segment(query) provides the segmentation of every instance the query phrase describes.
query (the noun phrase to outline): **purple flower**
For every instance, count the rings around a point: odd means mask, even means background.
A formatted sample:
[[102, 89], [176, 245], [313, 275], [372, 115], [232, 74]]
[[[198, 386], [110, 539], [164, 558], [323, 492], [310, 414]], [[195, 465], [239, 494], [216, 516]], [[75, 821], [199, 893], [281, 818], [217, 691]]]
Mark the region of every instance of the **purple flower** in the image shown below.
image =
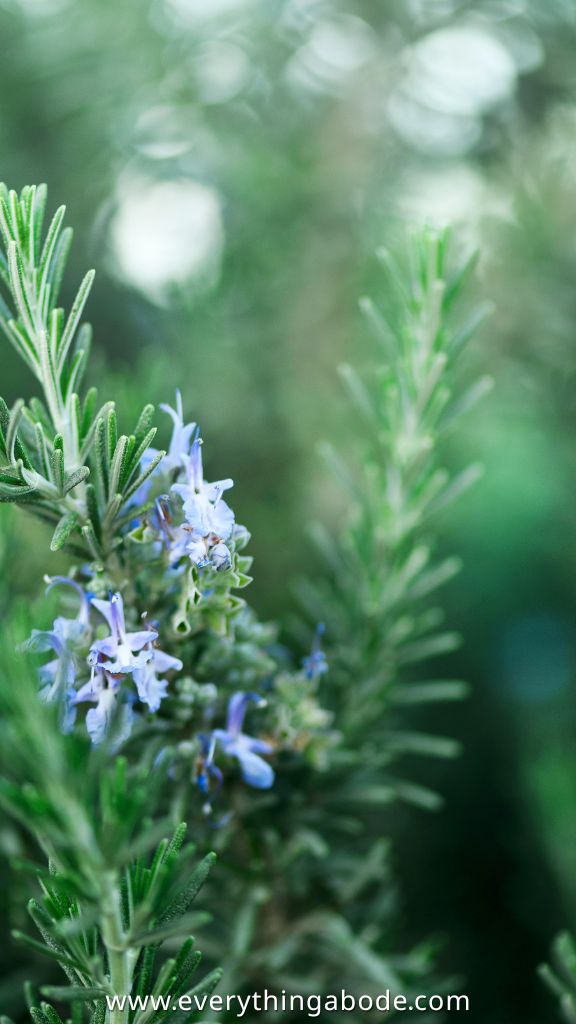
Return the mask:
[[67, 624], [70, 620], [59, 618], [55, 620], [53, 630], [47, 631], [33, 630], [31, 636], [22, 647], [33, 653], [53, 651], [56, 657], [39, 668], [40, 686], [40, 694], [43, 700], [50, 702], [64, 696], [70, 687], [74, 684], [76, 677], [76, 658], [75, 653], [69, 642], [70, 638]]
[[80, 597], [80, 605], [76, 619], [71, 621], [78, 623], [82, 630], [86, 632], [90, 630], [90, 621], [89, 617], [90, 607], [90, 597], [78, 582], [69, 577], [57, 575], [53, 577], [45, 576], [44, 578], [48, 585], [46, 589], [47, 594], [55, 586], [64, 585], [73, 588]]
[[106, 672], [93, 670], [91, 678], [75, 695], [74, 704], [89, 702], [95, 703], [96, 707], [89, 710], [86, 715], [86, 727], [93, 744], [97, 745], [104, 741], [109, 732], [112, 722], [116, 725], [114, 737], [115, 745], [120, 745], [130, 734], [134, 718], [131, 706], [129, 702], [119, 703], [120, 683]]
[[[148, 498], [154, 477], [161, 472], [168, 472], [181, 469], [184, 461], [189, 455], [191, 440], [197, 428], [195, 423], [184, 424], [181, 392], [176, 390], [176, 410], [164, 403], [160, 404], [160, 409], [165, 412], [173, 419], [173, 431], [168, 450], [164, 457], [153, 472], [142, 484], [131, 498], [129, 504], [135, 506], [143, 504]], [[149, 446], [144, 452], [140, 461], [140, 469], [143, 473], [159, 453], [158, 449]]]
[[142, 667], [134, 669], [133, 678], [136, 685], [140, 701], [148, 706], [151, 712], [157, 712], [163, 699], [167, 694], [168, 680], [159, 678], [159, 675], [172, 670], [180, 672], [183, 666], [183, 661], [153, 647], [151, 659]]
[[262, 789], [270, 788], [274, 781], [274, 772], [270, 764], [258, 755], [271, 753], [273, 749], [269, 743], [247, 735], [241, 732], [248, 703], [253, 702], [261, 706], [264, 702], [257, 694], [238, 692], [231, 697], [228, 707], [227, 725], [225, 730], [219, 729], [213, 730], [212, 735], [220, 745], [225, 754], [237, 759], [244, 781], [252, 787]]
[[185, 516], [190, 535], [187, 551], [192, 561], [199, 566], [210, 564], [217, 570], [230, 568], [230, 553], [224, 542], [230, 537], [234, 526], [234, 513], [222, 498], [223, 492], [233, 486], [233, 481], [229, 478], [211, 483], [206, 482], [203, 477], [201, 439], [196, 433], [190, 454], [184, 462], [186, 482], [173, 484], [172, 490], [181, 497]]
[[147, 646], [158, 637], [157, 630], [149, 629], [132, 632], [126, 632], [123, 601], [121, 594], [116, 592], [108, 601], [92, 599], [93, 606], [104, 616], [111, 630], [110, 636], [94, 642], [90, 648], [89, 663], [98, 669], [103, 668], [111, 675], [131, 673], [136, 669], [141, 668], [153, 658], [153, 652]]
[[155, 507], [151, 515], [151, 521], [159, 535], [159, 544], [167, 552], [170, 565], [174, 566], [187, 555], [187, 549], [190, 542], [190, 532], [187, 527], [175, 524], [168, 496], [164, 495], [156, 500]]
[[48, 585], [47, 592], [54, 586], [63, 584], [73, 587], [81, 597], [77, 618], [69, 618], [60, 616], [55, 619], [52, 630], [45, 631], [33, 630], [30, 639], [23, 645], [25, 649], [35, 653], [51, 651], [55, 653], [56, 657], [42, 666], [39, 671], [41, 700], [51, 702], [59, 699], [63, 701], [66, 709], [64, 714], [63, 727], [67, 732], [73, 723], [73, 716], [69, 715], [70, 699], [74, 692], [73, 687], [76, 680], [79, 658], [86, 646], [90, 635], [89, 610], [89, 599], [80, 585], [75, 581], [67, 577], [59, 576], [47, 579]]
[[[221, 770], [214, 764], [214, 757], [216, 746], [216, 739], [214, 735], [208, 736], [204, 734], [199, 734], [198, 738], [200, 747], [196, 771], [196, 781], [199, 788], [204, 795], [208, 796], [213, 782], [215, 783], [216, 791], [221, 787], [223, 779]], [[210, 805], [206, 805], [210, 810]]]
[[302, 667], [307, 678], [311, 681], [315, 681], [328, 670], [328, 663], [324, 651], [322, 650], [321, 643], [325, 628], [323, 624], [318, 624], [315, 635], [310, 654], [302, 659]]
[[163, 461], [162, 465], [165, 470], [181, 469], [183, 463], [189, 454], [192, 438], [197, 430], [197, 425], [193, 423], [184, 424], [182, 398], [178, 388], [176, 394], [176, 410], [166, 404], [161, 404], [160, 409], [165, 412], [173, 419], [173, 431], [168, 451]]

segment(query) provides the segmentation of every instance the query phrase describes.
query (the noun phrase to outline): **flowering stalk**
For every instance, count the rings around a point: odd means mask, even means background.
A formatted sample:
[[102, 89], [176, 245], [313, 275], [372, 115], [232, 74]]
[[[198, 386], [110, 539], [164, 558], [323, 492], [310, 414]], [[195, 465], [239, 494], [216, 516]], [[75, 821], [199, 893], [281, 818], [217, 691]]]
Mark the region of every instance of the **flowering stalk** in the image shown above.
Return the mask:
[[[211, 907], [220, 921], [234, 919], [232, 966], [244, 981], [269, 973], [286, 984], [318, 948], [329, 950], [322, 972], [338, 980], [351, 963], [358, 979], [399, 989], [401, 976], [375, 930], [344, 914], [350, 891], [372, 904], [371, 887], [387, 870], [387, 848], [367, 828], [374, 809], [400, 796], [431, 805], [435, 795], [388, 775], [389, 765], [402, 750], [452, 754], [452, 741], [405, 732], [395, 721], [410, 702], [459, 696], [461, 684], [407, 682], [404, 667], [453, 647], [453, 634], [435, 633], [440, 617], [427, 598], [456, 568], [454, 560], [435, 565], [428, 537], [430, 517], [476, 474], [451, 479], [437, 464], [438, 439], [459, 410], [451, 398], [451, 367], [469, 332], [449, 328], [450, 308], [460, 282], [447, 274], [445, 237], [422, 236], [400, 326], [391, 332], [386, 364], [365, 381], [350, 369], [344, 371], [369, 430], [356, 479], [332, 452], [329, 457], [353, 494], [353, 510], [341, 537], [319, 532], [328, 565], [323, 581], [305, 588], [305, 603], [317, 627], [310, 652], [297, 667], [276, 643], [275, 629], [260, 622], [239, 594], [250, 582], [249, 536], [228, 502], [232, 479], [206, 480], [201, 429], [185, 417], [183, 398], [161, 408], [172, 429], [166, 451], [154, 448], [153, 408], [146, 405], [132, 434], [120, 434], [113, 402], [98, 406], [93, 388], [80, 397], [90, 330], [80, 323], [92, 277], [86, 276], [68, 317], [55, 305], [71, 237], [58, 211], [41, 243], [45, 188], [0, 193], [0, 221], [4, 242], [0, 273], [6, 288], [0, 311], [4, 332], [42, 385], [43, 399], [0, 408], [0, 501], [11, 501], [55, 525], [51, 547], [70, 555], [69, 575], [47, 578], [48, 590], [56, 588], [63, 605], [50, 628], [34, 628], [22, 647], [38, 660], [36, 688], [0, 686], [6, 721], [23, 723], [24, 743], [6, 744], [8, 780], [0, 789], [5, 806], [32, 830], [57, 874], [40, 873], [45, 901], [32, 915], [47, 945], [68, 975], [69, 985], [47, 993], [74, 1006], [74, 1024], [86, 1013], [90, 1024], [128, 1024], [126, 1011], [104, 1009], [103, 995], [185, 992], [197, 963], [190, 939], [155, 971], [154, 957], [162, 941], [184, 935], [196, 920], [187, 913], [213, 861], [209, 854], [194, 871], [179, 820], [190, 819], [201, 836], [207, 823], [215, 842], [243, 871], [212, 892]], [[34, 1000], [33, 1024], [60, 1024], [57, 1013]], [[129, 1024], [164, 1024], [143, 1010]], [[386, 918], [389, 890], [381, 883], [377, 895]], [[327, 871], [322, 860], [335, 849], [336, 871]], [[420, 959], [405, 959], [416, 976]], [[60, 901], [62, 890], [73, 892], [72, 902]], [[463, 404], [486, 389], [484, 381]]]
[[[443, 612], [432, 603], [436, 592], [459, 571], [460, 561], [452, 556], [436, 562], [434, 548], [439, 513], [477, 480], [481, 471], [475, 464], [452, 475], [441, 463], [444, 440], [461, 418], [491, 387], [491, 378], [483, 377], [462, 394], [454, 394], [457, 363], [483, 312], [475, 311], [465, 323], [454, 323], [453, 307], [475, 259], [452, 271], [448, 255], [448, 233], [427, 231], [413, 238], [409, 271], [386, 261], [401, 292], [397, 319], [390, 322], [370, 300], [364, 299], [361, 306], [381, 345], [382, 363], [365, 375], [346, 365], [340, 371], [365, 426], [363, 446], [355, 452], [354, 468], [349, 467], [330, 446], [323, 448], [327, 459], [350, 498], [350, 516], [336, 547], [323, 526], [315, 526], [315, 538], [327, 568], [328, 583], [303, 585], [301, 596], [311, 615], [325, 618], [330, 645], [331, 689], [338, 692], [338, 720], [351, 747], [360, 744], [377, 707], [382, 744], [376, 759], [381, 767], [405, 752], [450, 756], [456, 749], [452, 741], [402, 731], [396, 725], [401, 707], [459, 698], [466, 689], [462, 683], [442, 680], [414, 681], [414, 666], [450, 652], [460, 643], [457, 634], [442, 629]], [[400, 783], [402, 797], [435, 803], [433, 794]]]
[[[400, 282], [396, 316], [388, 322], [371, 301], [362, 304], [378, 336], [377, 362], [362, 373], [345, 366], [342, 372], [364, 426], [348, 459], [327, 446], [323, 451], [342, 486], [350, 512], [336, 538], [323, 524], [313, 531], [324, 570], [300, 585], [300, 596], [309, 620], [324, 624], [304, 665], [305, 677], [314, 680], [321, 708], [330, 713], [334, 731], [324, 730], [324, 745], [314, 744], [315, 761], [293, 766], [298, 782], [267, 807], [266, 836], [256, 827], [248, 834], [268, 866], [265, 878], [254, 871], [252, 893], [244, 897], [242, 940], [234, 967], [239, 978], [268, 978], [268, 984], [292, 988], [304, 964], [330, 992], [345, 976], [359, 993], [386, 987], [402, 993], [420, 990], [432, 964], [426, 943], [400, 956], [394, 948], [396, 886], [392, 872], [388, 836], [389, 809], [398, 799], [430, 810], [440, 807], [441, 796], [400, 772], [398, 761], [405, 752], [451, 758], [459, 748], [452, 738], [419, 733], [409, 727], [415, 705], [459, 699], [467, 689], [462, 682], [436, 678], [427, 665], [435, 656], [450, 652], [459, 641], [455, 633], [442, 629], [443, 615], [434, 597], [460, 567], [457, 558], [434, 559], [440, 511], [479, 477], [477, 466], [453, 474], [443, 467], [444, 439], [460, 417], [491, 385], [486, 377], [461, 395], [456, 377], [458, 360], [479, 319], [478, 312], [461, 324], [455, 317], [456, 299], [474, 262], [452, 268], [446, 233], [424, 232], [413, 239], [410, 269], [393, 266], [393, 277]], [[275, 691], [290, 695], [301, 710], [308, 693], [278, 677]], [[272, 712], [284, 716], [287, 702], [279, 700]], [[253, 898], [263, 885], [266, 896]]]
[[[50, 547], [71, 555], [70, 575], [46, 578], [48, 592], [56, 588], [64, 606], [50, 628], [34, 629], [21, 648], [42, 660], [38, 667], [38, 699], [9, 713], [36, 728], [34, 715], [55, 713], [64, 758], [89, 738], [92, 748], [83, 771], [96, 772], [95, 789], [113, 787], [118, 770], [124, 789], [101, 823], [95, 813], [89, 829], [81, 800], [74, 798], [74, 814], [63, 820], [50, 779], [37, 785], [60, 822], [60, 836], [78, 852], [87, 843], [91, 852], [86, 864], [73, 866], [79, 909], [87, 900], [98, 931], [89, 943], [101, 956], [85, 964], [61, 941], [58, 918], [40, 925], [47, 944], [62, 944], [62, 966], [74, 965], [69, 990], [57, 990], [55, 998], [81, 1003], [92, 1000], [91, 1024], [128, 1024], [127, 1010], [103, 1010], [102, 996], [182, 988], [189, 973], [187, 952], [181, 965], [166, 961], [154, 981], [149, 947], [173, 936], [170, 879], [183, 836], [160, 844], [150, 867], [144, 867], [137, 852], [141, 839], [130, 838], [109, 848], [109, 833], [116, 830], [130, 772], [139, 786], [152, 770], [161, 792], [158, 811], [165, 828], [178, 822], [178, 812], [215, 826], [229, 821], [238, 787], [267, 791], [275, 781], [272, 759], [281, 750], [312, 750], [328, 723], [315, 698], [320, 671], [310, 667], [282, 672], [268, 650], [274, 634], [260, 623], [236, 592], [248, 585], [251, 559], [243, 553], [250, 537], [223, 496], [233, 486], [230, 478], [208, 483], [204, 474], [202, 438], [197, 424], [185, 421], [182, 398], [161, 407], [172, 425], [167, 451], [154, 448], [153, 406], [146, 406], [132, 434], [119, 434], [115, 407], [109, 400], [98, 408], [94, 388], [79, 396], [88, 351], [89, 327], [80, 323], [93, 275], [86, 276], [68, 317], [55, 305], [71, 237], [59, 210], [40, 243], [46, 189], [31, 187], [18, 195], [0, 189], [0, 219], [5, 249], [0, 265], [5, 292], [0, 304], [1, 327], [43, 387], [43, 401], [17, 402], [11, 411], [0, 404], [0, 500], [14, 503], [56, 525]], [[35, 822], [34, 834], [57, 866], [56, 840], [35, 817], [33, 800], [18, 802], [13, 785], [4, 790], [4, 803], [26, 823]], [[275, 693], [274, 679], [279, 676], [308, 693], [295, 731], [288, 700], [279, 726], [280, 696], [269, 709], [263, 692]], [[35, 1004], [36, 1024], [54, 1024], [56, 1018]], [[66, 807], [65, 773], [59, 761], [55, 770]], [[152, 799], [142, 795], [139, 814], [152, 814]], [[199, 890], [195, 872], [184, 909]], [[24, 759], [21, 778], [29, 780], [34, 767]], [[137, 798], [122, 813], [133, 823]], [[130, 1024], [146, 1024], [146, 1012]], [[47, 763], [36, 747], [38, 764]], [[253, 735], [259, 725], [267, 735]]]

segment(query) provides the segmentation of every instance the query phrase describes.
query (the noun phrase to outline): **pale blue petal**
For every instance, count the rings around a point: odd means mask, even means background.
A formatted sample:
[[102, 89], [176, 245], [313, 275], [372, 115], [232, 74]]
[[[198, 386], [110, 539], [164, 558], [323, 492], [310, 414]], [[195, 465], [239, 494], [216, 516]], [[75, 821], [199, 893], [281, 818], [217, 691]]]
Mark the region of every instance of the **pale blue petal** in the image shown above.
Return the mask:
[[258, 789], [269, 789], [273, 784], [275, 776], [271, 765], [256, 754], [249, 750], [245, 749], [238, 749], [236, 754], [244, 781], [249, 785]]

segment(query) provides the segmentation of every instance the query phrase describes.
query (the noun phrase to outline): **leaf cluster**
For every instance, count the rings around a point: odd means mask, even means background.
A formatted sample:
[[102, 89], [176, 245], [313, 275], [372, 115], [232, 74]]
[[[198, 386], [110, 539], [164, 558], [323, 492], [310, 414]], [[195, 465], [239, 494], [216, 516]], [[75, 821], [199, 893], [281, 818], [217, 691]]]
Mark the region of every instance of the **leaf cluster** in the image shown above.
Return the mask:
[[54, 526], [52, 549], [66, 545], [101, 561], [117, 541], [117, 533], [137, 509], [126, 507], [162, 458], [160, 451], [144, 469], [140, 460], [157, 432], [152, 425], [154, 407], [146, 405], [131, 434], [120, 434], [113, 402], [100, 403], [94, 387], [81, 396], [81, 387], [90, 349], [91, 327], [81, 320], [94, 278], [93, 270], [84, 276], [68, 314], [57, 304], [73, 231], [63, 226], [65, 208], [60, 206], [42, 237], [47, 195], [45, 185], [24, 187], [20, 195], [2, 185], [0, 189], [0, 286], [0, 327], [42, 386], [43, 400], [34, 397], [27, 407], [21, 399], [10, 409], [0, 401], [0, 501], [21, 503]]

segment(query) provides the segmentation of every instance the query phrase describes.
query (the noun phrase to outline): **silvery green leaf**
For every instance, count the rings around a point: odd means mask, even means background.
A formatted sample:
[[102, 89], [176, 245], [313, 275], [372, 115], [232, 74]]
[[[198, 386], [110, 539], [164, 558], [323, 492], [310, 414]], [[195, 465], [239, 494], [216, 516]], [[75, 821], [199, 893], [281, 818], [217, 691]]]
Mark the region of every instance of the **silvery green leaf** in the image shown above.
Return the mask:
[[[87, 413], [86, 403], [88, 400], [88, 395], [83, 412], [83, 428], [84, 434], [80, 456], [81, 460], [85, 461], [92, 446], [95, 442], [98, 426], [101, 421], [103, 426], [105, 419], [114, 404], [111, 400], [103, 404], [96, 415], [88, 416]], [[96, 389], [91, 389], [92, 396], [96, 395]], [[87, 422], [91, 417], [91, 423]]]
[[82, 534], [94, 559], [99, 562], [103, 559], [103, 550], [91, 522], [82, 527]]
[[98, 987], [82, 987], [76, 986], [72, 987], [54, 986], [42, 986], [41, 990], [42, 994], [52, 999], [65, 1002], [89, 1002], [103, 997], [109, 994], [108, 990]]
[[455, 576], [461, 570], [461, 560], [454, 557], [446, 559], [437, 566], [422, 574], [413, 582], [407, 592], [408, 599], [417, 600], [433, 591], [444, 584]]
[[90, 469], [86, 465], [75, 470], [66, 476], [64, 484], [63, 493], [66, 494], [88, 478], [90, 474]]
[[56, 212], [51, 222], [42, 251], [39, 265], [40, 277], [39, 291], [41, 295], [44, 292], [48, 283], [49, 277], [53, 269], [52, 262], [56, 249], [61, 226], [65, 212], [65, 206], [61, 206]]
[[28, 253], [30, 265], [35, 266], [40, 257], [40, 244], [45, 211], [47, 196], [47, 186], [41, 183], [39, 186], [33, 187], [33, 191], [30, 214], [30, 245]]
[[51, 456], [51, 477], [59, 495], [63, 494], [64, 488], [65, 473], [64, 460], [64, 451], [59, 447], [55, 447]]
[[155, 470], [163, 458], [166, 453], [163, 451], [159, 451], [157, 455], [153, 458], [148, 466], [136, 479], [128, 488], [123, 495], [125, 502], [133, 495]]
[[128, 445], [128, 436], [122, 435], [117, 441], [111, 461], [109, 473], [109, 495], [112, 498], [121, 492], [120, 483], [124, 461]]
[[453, 758], [461, 753], [461, 743], [448, 737], [397, 730], [386, 737], [386, 741], [390, 749], [405, 754], [409, 753], [446, 758]]
[[144, 408], [141, 413], [135, 428], [134, 433], [137, 443], [140, 444], [150, 430], [155, 410], [155, 408], [152, 404], [148, 404]]
[[411, 683], [395, 689], [392, 697], [393, 703], [406, 704], [422, 704], [464, 699], [468, 694], [470, 689], [469, 684], [458, 680], [441, 681], [433, 680], [428, 682], [418, 683]]
[[16, 242], [12, 241], [9, 245], [8, 250], [8, 259], [12, 292], [17, 305], [18, 312], [25, 328], [32, 338], [35, 334], [35, 326], [34, 315], [30, 305], [30, 300], [28, 295], [20, 257]]
[[348, 388], [356, 407], [370, 427], [379, 426], [379, 420], [377, 412], [375, 408], [373, 399], [359, 375], [351, 365], [347, 364], [341, 364], [338, 368], [339, 373]]
[[458, 399], [449, 407], [442, 421], [440, 426], [442, 430], [446, 429], [471, 409], [493, 389], [494, 381], [492, 377], [488, 376], [484, 376], [474, 384]]
[[[151, 445], [157, 433], [157, 428], [153, 427], [143, 437], [138, 447], [133, 451], [131, 459], [132, 464], [130, 468], [130, 474], [124, 483], [129, 483], [132, 476], [139, 468], [141, 458], [144, 453]], [[132, 435], [137, 441], [137, 435]]]
[[56, 527], [51, 542], [50, 547], [52, 551], [58, 551], [63, 547], [78, 524], [78, 514], [71, 512], [63, 516]]
[[456, 632], [448, 632], [439, 634], [405, 645], [398, 654], [399, 660], [402, 664], [414, 663], [444, 654], [449, 653], [459, 647], [461, 643], [461, 638]]
[[57, 301], [69, 252], [73, 238], [73, 228], [67, 227], [60, 232], [56, 245], [50, 271], [47, 279], [49, 287], [50, 304], [52, 305]]
[[433, 514], [449, 505], [477, 482], [483, 476], [483, 467], [478, 464], [467, 467], [451, 480], [447, 485], [430, 503], [428, 507], [428, 513]]
[[59, 345], [57, 357], [57, 363], [58, 371], [62, 372], [63, 367], [71, 344], [74, 338], [77, 329], [95, 277], [95, 273], [92, 269], [85, 276], [80, 286], [69, 315]]
[[21, 471], [22, 478], [31, 489], [36, 490], [45, 496], [51, 498], [57, 498], [59, 494], [57, 487], [50, 481], [34, 470], [22, 466]]
[[441, 795], [426, 787], [413, 783], [402, 780], [394, 780], [394, 788], [399, 799], [426, 810], [433, 811], [439, 810], [443, 805], [444, 801]]
[[14, 405], [10, 415], [7, 427], [5, 443], [8, 459], [10, 463], [14, 463], [15, 459], [15, 451], [17, 440], [17, 433], [21, 418], [24, 406], [24, 401], [20, 399]]

